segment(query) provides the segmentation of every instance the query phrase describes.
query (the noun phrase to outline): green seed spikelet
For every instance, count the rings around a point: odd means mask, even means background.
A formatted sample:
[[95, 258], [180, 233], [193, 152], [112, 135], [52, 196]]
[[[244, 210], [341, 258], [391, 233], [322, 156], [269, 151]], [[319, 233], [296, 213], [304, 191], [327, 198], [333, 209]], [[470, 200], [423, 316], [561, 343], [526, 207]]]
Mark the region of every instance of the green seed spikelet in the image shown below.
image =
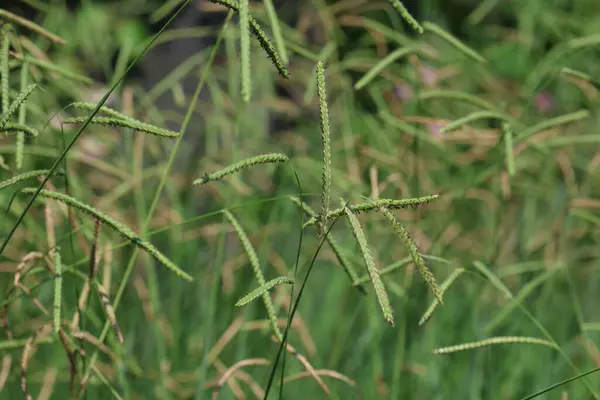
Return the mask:
[[277, 163], [284, 163], [289, 161], [288, 157], [282, 154], [276, 153], [265, 154], [248, 158], [239, 162], [233, 164], [223, 169], [213, 173], [205, 175], [205, 176], [194, 181], [192, 184], [199, 185], [218, 180], [244, 169], [258, 164]]
[[363, 231], [357, 218], [349, 207], [344, 206], [343, 209], [347, 216], [351, 226], [353, 234], [358, 244], [364, 260], [380, 306], [385, 320], [391, 325], [394, 325], [393, 311], [384, 285], [379, 275], [379, 272], [375, 265], [372, 255], [369, 248]]

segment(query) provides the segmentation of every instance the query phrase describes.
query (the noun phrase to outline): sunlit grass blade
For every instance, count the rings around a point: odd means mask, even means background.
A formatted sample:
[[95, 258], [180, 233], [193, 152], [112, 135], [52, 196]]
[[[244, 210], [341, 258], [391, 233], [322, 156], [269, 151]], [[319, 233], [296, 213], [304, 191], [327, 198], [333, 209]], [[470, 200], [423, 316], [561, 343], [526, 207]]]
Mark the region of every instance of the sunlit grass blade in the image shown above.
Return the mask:
[[394, 321], [392, 308], [384, 285], [379, 275], [379, 271], [376, 267], [364, 233], [357, 218], [349, 207], [344, 206], [343, 209], [350, 223], [353, 234], [357, 242], [364, 260], [380, 306], [385, 320], [391, 325], [394, 326]]
[[52, 41], [59, 44], [66, 44], [66, 41], [52, 32], [50, 32], [39, 25], [31, 21], [21, 17], [6, 10], [0, 8], [0, 19], [4, 19], [9, 20], [24, 27], [33, 31], [41, 35], [46, 37]]
[[[39, 192], [39, 196], [59, 201], [77, 209], [100, 220], [103, 224], [108, 226], [124, 237], [128, 239], [134, 244], [147, 252], [163, 265], [179, 276], [189, 281], [194, 280], [189, 274], [179, 268], [155, 247], [147, 241], [139, 236], [128, 227], [115, 219], [84, 203], [72, 197], [65, 194], [44, 189]], [[35, 193], [37, 189], [31, 188], [25, 188], [21, 192], [30, 194]]]
[[267, 282], [263, 285], [254, 290], [236, 302], [235, 306], [238, 307], [244, 306], [259, 297], [260, 297], [274, 287], [278, 285], [285, 284], [294, 284], [295, 282], [294, 278], [288, 277], [278, 277]]
[[499, 344], [535, 344], [542, 345], [556, 349], [556, 345], [554, 343], [544, 339], [529, 337], [507, 336], [496, 337], [485, 339], [480, 341], [472, 342], [451, 346], [435, 349], [433, 354], [446, 354], [479, 348]]
[[270, 154], [265, 154], [251, 157], [233, 164], [223, 169], [213, 173], [207, 174], [202, 178], [197, 179], [193, 182], [195, 185], [199, 185], [218, 180], [252, 166], [261, 164], [274, 163], [284, 163], [289, 161], [288, 157], [282, 154], [276, 153], [272, 153]]

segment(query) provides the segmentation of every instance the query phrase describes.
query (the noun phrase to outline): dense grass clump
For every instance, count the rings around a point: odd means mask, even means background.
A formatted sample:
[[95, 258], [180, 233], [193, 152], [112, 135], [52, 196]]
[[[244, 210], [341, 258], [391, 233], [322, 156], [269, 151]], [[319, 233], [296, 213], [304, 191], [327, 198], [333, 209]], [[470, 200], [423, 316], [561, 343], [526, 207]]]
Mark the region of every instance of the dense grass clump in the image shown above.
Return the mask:
[[[3, 5], [0, 11], [0, 233], [0, 398], [150, 399], [249, 398], [531, 399], [552, 396], [568, 399], [600, 399], [599, 318], [600, 136], [596, 133], [599, 79], [596, 73], [600, 8], [592, 0], [507, 2], [499, 1], [325, 1], [292, 3], [250, 0], [170, 1], [104, 2], [97, 0], [74, 7], [32, 1]], [[207, 44], [150, 85], [142, 72], [163, 65], [165, 51], [187, 42]], [[209, 26], [181, 27], [178, 23], [195, 19], [210, 15]]]

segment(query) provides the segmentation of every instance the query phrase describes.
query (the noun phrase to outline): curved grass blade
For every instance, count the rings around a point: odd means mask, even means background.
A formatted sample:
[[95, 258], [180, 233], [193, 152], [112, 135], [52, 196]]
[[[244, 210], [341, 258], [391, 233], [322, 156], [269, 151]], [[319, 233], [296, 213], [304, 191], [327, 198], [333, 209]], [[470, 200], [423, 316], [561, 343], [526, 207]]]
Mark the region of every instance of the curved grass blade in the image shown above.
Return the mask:
[[539, 132], [570, 123], [582, 120], [587, 118], [591, 116], [590, 111], [586, 110], [580, 110], [575, 112], [566, 114], [553, 118], [547, 119], [541, 122], [522, 131], [516, 138], [519, 143], [528, 139]]
[[289, 161], [288, 157], [282, 154], [276, 153], [267, 154], [251, 157], [231, 165], [223, 169], [213, 173], [205, 175], [205, 176], [194, 181], [193, 184], [198, 185], [204, 184], [213, 181], [215, 181], [249, 167], [260, 164], [275, 163], [283, 163]]
[[[39, 195], [43, 197], [53, 199], [64, 203], [98, 219], [104, 224], [108, 226], [124, 237], [128, 239], [134, 244], [147, 252], [151, 255], [158, 261], [177, 275], [191, 282], [193, 279], [190, 275], [178, 267], [149, 242], [139, 237], [128, 227], [119, 222], [113, 218], [86, 204], [76, 199], [65, 194], [44, 189], [39, 191]], [[26, 188], [21, 192], [26, 193], [36, 193], [36, 188]]]
[[502, 337], [496, 337], [485, 339], [480, 341], [472, 342], [451, 346], [435, 349], [433, 354], [446, 354], [488, 346], [498, 344], [537, 344], [542, 345], [556, 349], [556, 344], [550, 341], [543, 339], [531, 337], [504, 336]]
[[457, 38], [448, 32], [443, 29], [438, 25], [431, 22], [425, 22], [422, 27], [427, 31], [433, 33], [443, 39], [454, 47], [461, 52], [474, 60], [486, 64], [487, 60], [477, 52], [465, 44]]
[[61, 314], [62, 284], [62, 279], [63, 267], [60, 252], [60, 248], [56, 247], [54, 250], [54, 266], [55, 270], [54, 281], [54, 293], [53, 316], [53, 324], [54, 332], [57, 334], [60, 328]]
[[3, 9], [0, 9], [0, 19], [6, 19], [18, 24], [35, 32], [41, 35], [46, 37], [52, 41], [59, 44], [66, 44], [66, 41], [60, 37], [48, 31], [39, 25]]
[[278, 285], [285, 284], [294, 284], [295, 282], [294, 278], [288, 277], [279, 277], [274, 279], [267, 282], [263, 285], [254, 290], [236, 302], [235, 306], [238, 307], [244, 306], [262, 295], [267, 292], [274, 287]]
[[354, 90], [359, 90], [367, 85], [387, 67], [394, 62], [402, 57], [406, 56], [414, 52], [415, 48], [410, 47], [398, 49], [392, 52], [382, 59], [371, 68], [354, 86]]

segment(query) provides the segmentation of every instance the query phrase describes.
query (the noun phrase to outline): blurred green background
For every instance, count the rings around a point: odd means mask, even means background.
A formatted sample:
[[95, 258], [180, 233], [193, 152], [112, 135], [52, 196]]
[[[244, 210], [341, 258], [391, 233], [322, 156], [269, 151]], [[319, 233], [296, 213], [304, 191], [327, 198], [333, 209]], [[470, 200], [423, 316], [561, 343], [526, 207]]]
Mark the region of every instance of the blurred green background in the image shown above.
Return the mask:
[[[401, 240], [377, 213], [359, 216], [377, 266], [393, 271], [382, 275], [396, 316], [393, 328], [384, 322], [371, 287], [364, 296], [352, 286], [330, 246], [323, 246], [309, 278], [288, 340], [301, 356], [287, 355], [284, 399], [328, 398], [321, 385], [305, 373], [304, 358], [319, 372], [333, 399], [517, 399], [599, 366], [600, 148], [597, 67], [600, 60], [600, 4], [595, 0], [541, 0], [513, 1], [424, 0], [403, 2], [418, 21], [436, 23], [486, 59], [480, 63], [429, 30], [419, 36], [386, 1], [274, 1], [290, 61], [290, 80], [281, 79], [255, 39], [252, 43], [253, 100], [244, 104], [240, 94], [239, 29], [236, 16], [228, 25], [156, 208], [146, 237], [175, 263], [194, 277], [193, 284], [182, 280], [141, 252], [115, 315], [125, 340], [122, 346], [111, 331], [103, 348], [91, 342], [72, 340], [86, 352], [78, 367], [99, 347], [97, 369], [83, 397], [87, 399], [209, 399], [228, 367], [253, 357], [273, 360], [279, 346], [271, 340], [264, 304], [258, 300], [238, 309], [235, 302], [258, 286], [238, 238], [219, 211], [228, 208], [238, 218], [257, 251], [266, 279], [293, 274], [301, 233], [299, 209], [286, 197], [297, 193], [296, 172], [307, 202], [318, 210], [321, 172], [321, 151], [315, 68], [318, 59], [326, 62], [333, 159], [332, 207], [338, 207], [340, 197], [355, 203], [374, 198], [398, 199], [436, 194], [442, 197], [425, 207], [397, 212], [440, 284], [458, 268], [466, 269], [445, 292], [444, 303], [422, 327], [418, 322], [433, 299]], [[12, 49], [52, 64], [53, 69], [31, 64], [31, 80], [43, 86], [28, 102], [30, 124], [42, 132], [26, 149], [26, 170], [49, 168], [77, 129], [59, 122], [75, 112], [65, 107], [74, 101], [97, 102], [181, 2], [144, 0], [76, 2], [25, 0], [1, 4], [8, 11], [29, 18], [67, 41], [61, 46], [16, 24], [21, 47]], [[175, 142], [122, 129], [90, 126], [77, 142], [62, 169], [67, 176], [52, 178], [54, 187], [100, 209], [140, 233]], [[109, 99], [108, 105], [150, 123], [178, 131], [225, 18], [225, 7], [197, 0], [187, 6]], [[83, 213], [74, 213], [76, 229], [63, 208], [55, 207], [55, 231], [65, 267], [63, 313], [70, 321], [80, 295], [89, 262], [94, 222]], [[31, 357], [27, 371], [29, 390], [35, 398], [69, 398], [70, 364], [59, 339], [50, 334]], [[49, 273], [38, 272], [24, 280], [33, 295], [5, 296], [12, 340], [25, 340], [51, 319], [33, 300], [52, 310], [53, 287]], [[44, 208], [37, 202], [0, 259], [2, 289], [9, 294], [17, 264], [30, 251], [48, 252]], [[114, 300], [134, 248], [104, 227], [99, 239], [98, 277]], [[219, 392], [220, 398], [261, 398], [270, 370], [266, 365], [243, 366]], [[290, 156], [289, 166], [258, 166], [217, 183], [193, 187], [192, 181], [244, 158], [273, 151]], [[443, 355], [433, 354], [434, 349], [498, 336], [536, 337], [556, 343], [557, 349], [533, 344], [499, 344]], [[545, 399], [600, 399], [600, 374], [595, 373], [538, 397]], [[0, 353], [13, 359], [0, 394], [1, 399], [22, 398], [19, 361], [24, 349], [3, 336]], [[360, 276], [368, 274], [346, 220], [340, 219], [331, 231]], [[446, 134], [439, 130], [450, 122], [482, 109], [507, 117], [515, 134], [511, 144], [496, 117], [478, 120]], [[85, 330], [97, 338], [106, 319], [99, 297], [92, 296], [82, 319]], [[354, 89], [359, 80], [390, 53], [408, 46], [417, 50], [387, 65], [364, 88]], [[303, 230], [299, 280], [319, 243], [315, 229]], [[270, 291], [282, 322], [288, 315], [291, 287], [281, 285]], [[1, 236], [9, 230], [28, 198], [17, 195], [0, 227]], [[250, 1], [251, 13], [272, 38], [274, 30], [262, 1]], [[0, 150], [10, 168], [15, 147], [11, 137], [1, 137]], [[10, 85], [18, 93], [20, 61], [11, 59]], [[2, 202], [8, 206], [14, 191], [0, 191]], [[15, 175], [15, 170], [0, 170], [1, 181]]]

